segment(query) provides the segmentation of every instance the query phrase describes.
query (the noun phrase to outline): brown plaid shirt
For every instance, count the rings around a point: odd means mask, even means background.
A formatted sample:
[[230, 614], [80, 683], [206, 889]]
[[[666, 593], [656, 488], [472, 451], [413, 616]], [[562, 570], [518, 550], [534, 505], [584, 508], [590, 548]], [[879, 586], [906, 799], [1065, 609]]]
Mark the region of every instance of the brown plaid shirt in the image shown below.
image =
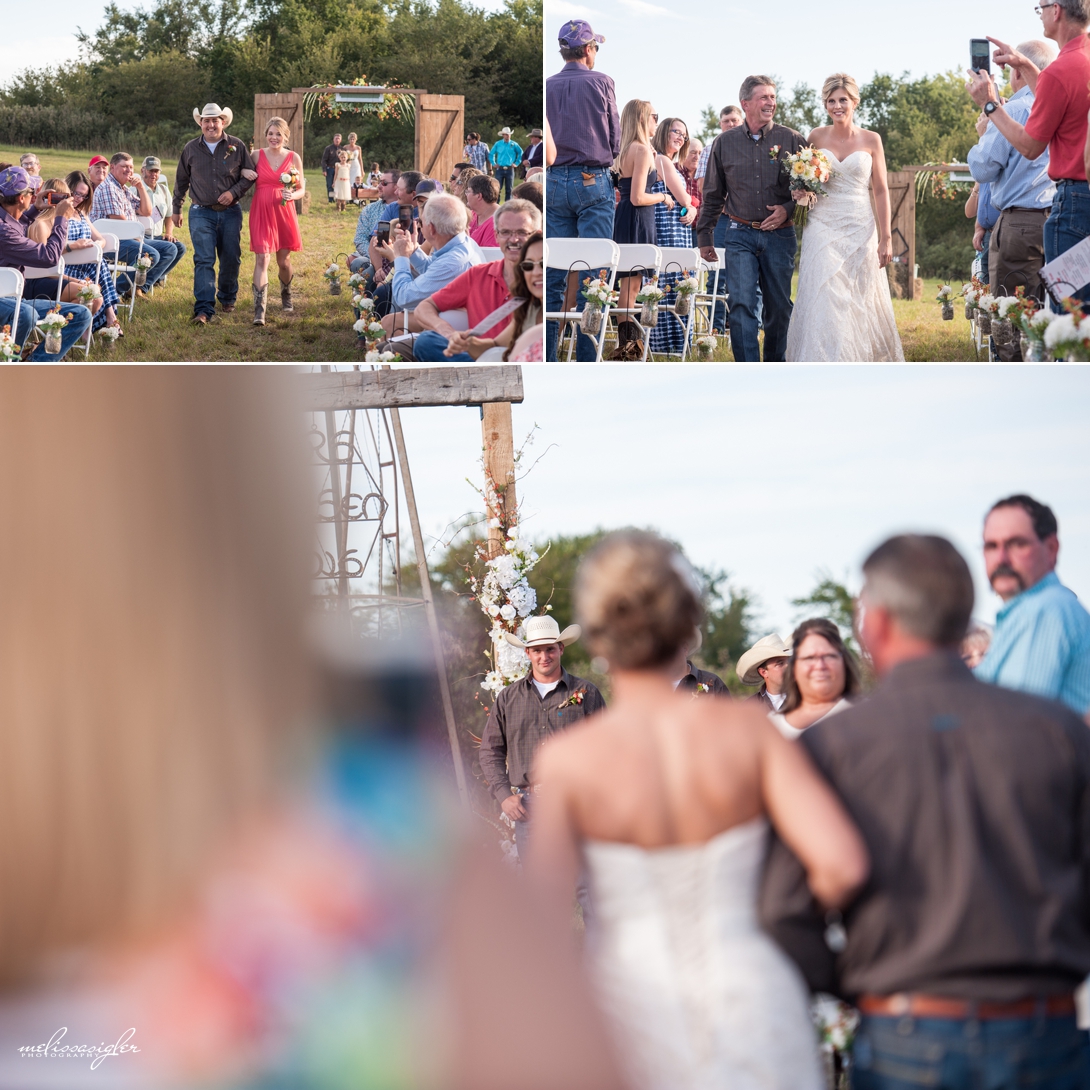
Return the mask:
[[[591, 683], [562, 670], [561, 681], [542, 699], [533, 683], [531, 674], [507, 687], [498, 694], [490, 712], [482, 740], [479, 757], [481, 768], [494, 795], [500, 801], [510, 796], [513, 787], [522, 788], [529, 786], [529, 777], [534, 757], [545, 740], [553, 734], [605, 708], [605, 702], [599, 690]], [[582, 691], [582, 703], [569, 703], [570, 698]]]
[[801, 134], [784, 126], [771, 123], [758, 131], [759, 139], [754, 140], [747, 122], [721, 133], [713, 142], [704, 179], [703, 199], [696, 228], [699, 246], [712, 246], [714, 228], [721, 214], [733, 215], [743, 220], [760, 223], [772, 213], [768, 206], [784, 205], [790, 217], [785, 225], [790, 226], [795, 204], [791, 197], [791, 186], [781, 161], [784, 156], [795, 153], [807, 144]]
[[185, 145], [178, 162], [173, 200], [173, 214], [180, 214], [185, 197], [189, 193], [193, 204], [222, 212], [226, 206], [218, 204], [219, 195], [229, 190], [236, 201], [254, 184], [241, 176], [242, 169], [257, 170], [255, 165], [244, 143], [239, 138], [224, 134], [212, 155], [202, 138], [193, 139]]

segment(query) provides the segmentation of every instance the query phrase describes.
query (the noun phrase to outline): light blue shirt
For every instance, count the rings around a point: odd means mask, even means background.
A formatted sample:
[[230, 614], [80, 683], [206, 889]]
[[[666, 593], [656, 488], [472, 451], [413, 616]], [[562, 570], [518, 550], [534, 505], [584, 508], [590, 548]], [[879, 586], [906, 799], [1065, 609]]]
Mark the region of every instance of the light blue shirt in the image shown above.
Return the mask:
[[1056, 574], [1052, 572], [1005, 604], [998, 612], [995, 632], [987, 654], [974, 672], [980, 680], [1061, 701], [1082, 716], [1090, 709], [1090, 617], [1074, 593], [1061, 584]]
[[521, 164], [522, 149], [513, 139], [508, 141], [501, 138], [492, 145], [490, 159], [493, 164], [500, 167], [515, 166]]
[[[978, 182], [991, 182], [991, 202], [1000, 210], [1012, 208], [1050, 208], [1056, 191], [1054, 182], [1048, 176], [1049, 157], [1047, 149], [1038, 159], [1031, 161], [1017, 152], [994, 124], [990, 124], [984, 135], [968, 153], [967, 161], [973, 178]], [[1035, 98], [1029, 87], [1023, 87], [1006, 104], [1006, 110], [1013, 120], [1024, 125], [1029, 116]]]
[[463, 232], [429, 255], [417, 248], [410, 257], [395, 257], [392, 284], [392, 296], [394, 304], [403, 309], [411, 309], [448, 284], [468, 269], [484, 262], [484, 257], [478, 245]]

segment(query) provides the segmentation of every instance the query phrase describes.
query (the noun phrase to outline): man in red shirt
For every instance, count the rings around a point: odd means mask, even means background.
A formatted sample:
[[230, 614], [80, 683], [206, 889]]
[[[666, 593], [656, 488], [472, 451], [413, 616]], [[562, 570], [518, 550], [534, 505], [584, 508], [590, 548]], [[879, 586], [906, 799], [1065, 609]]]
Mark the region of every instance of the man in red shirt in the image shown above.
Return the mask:
[[[968, 86], [969, 94], [1018, 153], [1033, 161], [1049, 150], [1049, 175], [1056, 183], [1057, 191], [1044, 230], [1044, 254], [1046, 264], [1090, 235], [1090, 194], [1084, 162], [1090, 106], [1090, 42], [1086, 34], [1090, 19], [1090, 0], [1059, 0], [1038, 6], [1045, 36], [1061, 47], [1057, 59], [1043, 72], [1008, 44], [989, 38], [997, 47], [993, 60], [1016, 70], [1033, 91], [1036, 100], [1024, 127], [1013, 120], [1000, 102], [994, 85], [986, 73], [973, 73]], [[1074, 298], [1090, 301], [1090, 285], [1081, 286]]]
[[[416, 338], [413, 347], [414, 360], [422, 362], [472, 362], [472, 357], [465, 352], [445, 357], [444, 352], [456, 329], [439, 315], [442, 311], [463, 309], [467, 311], [469, 328], [473, 328], [510, 298], [510, 287], [515, 281], [516, 266], [526, 239], [532, 234], [541, 230], [541, 212], [529, 201], [513, 198], [501, 206], [495, 217], [497, 241], [504, 253], [503, 260], [477, 265], [463, 273], [446, 286], [418, 305], [414, 313], [417, 320], [427, 331]], [[507, 316], [479, 336], [493, 337], [503, 330], [511, 319]]]

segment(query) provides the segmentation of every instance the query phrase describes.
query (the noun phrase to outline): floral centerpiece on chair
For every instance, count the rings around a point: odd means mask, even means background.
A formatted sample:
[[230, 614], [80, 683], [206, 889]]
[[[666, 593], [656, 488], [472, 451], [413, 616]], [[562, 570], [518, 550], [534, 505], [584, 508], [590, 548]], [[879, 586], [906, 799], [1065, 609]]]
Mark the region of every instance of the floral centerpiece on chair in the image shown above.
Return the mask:
[[70, 312], [67, 316], [60, 313], [59, 308], [54, 308], [37, 321], [37, 325], [44, 333], [46, 353], [55, 354], [61, 352], [61, 332], [74, 316]]
[[693, 355], [694, 359], [704, 362], [712, 361], [718, 346], [718, 339], [713, 335], [705, 335], [694, 338], [693, 343]]
[[1090, 318], [1086, 317], [1078, 304], [1066, 299], [1067, 313], [1054, 317], [1045, 330], [1043, 340], [1051, 355], [1052, 359], [1057, 361], [1086, 362], [1090, 361]]
[[600, 276], [596, 278], [584, 278], [581, 294], [586, 301], [580, 320], [581, 331], [588, 336], [594, 336], [601, 332], [603, 308], [615, 305], [619, 298], [619, 292], [610, 288], [606, 279]]
[[0, 332], [0, 362], [11, 362], [19, 358], [21, 351], [21, 346], [15, 342], [11, 334], [11, 325], [5, 324]]
[[665, 293], [654, 281], [645, 282], [640, 291], [635, 297], [635, 301], [641, 305], [639, 324], [645, 328], [654, 328], [658, 321], [658, 307]]
[[954, 294], [953, 289], [950, 285], [942, 285], [939, 290], [935, 300], [942, 305], [942, 319], [945, 321], [952, 321], [954, 317], [953, 298]]
[[146, 252], [142, 252], [138, 257], [134, 263], [135, 271], [134, 282], [136, 287], [143, 287], [146, 283], [148, 270], [152, 267], [153, 260], [152, 256]]
[[1015, 335], [1014, 326], [1015, 316], [1021, 311], [1021, 300], [1015, 296], [1003, 296], [996, 299], [996, 309], [991, 326], [991, 336], [994, 343], [998, 346], [1008, 346], [1013, 340]]
[[687, 316], [691, 308], [693, 296], [699, 289], [699, 283], [693, 273], [687, 272], [686, 277], [675, 283], [673, 287], [676, 296], [675, 301], [675, 313], [679, 316]]
[[978, 328], [981, 335], [990, 335], [992, 318], [997, 313], [998, 299], [988, 291], [983, 291], [977, 301], [977, 318]]
[[337, 295], [341, 293], [341, 269], [334, 261], [323, 271], [322, 275], [327, 281], [331, 295]]
[[82, 280], [77, 295], [79, 303], [90, 308], [95, 300], [102, 297], [101, 289], [96, 281], [90, 280]]

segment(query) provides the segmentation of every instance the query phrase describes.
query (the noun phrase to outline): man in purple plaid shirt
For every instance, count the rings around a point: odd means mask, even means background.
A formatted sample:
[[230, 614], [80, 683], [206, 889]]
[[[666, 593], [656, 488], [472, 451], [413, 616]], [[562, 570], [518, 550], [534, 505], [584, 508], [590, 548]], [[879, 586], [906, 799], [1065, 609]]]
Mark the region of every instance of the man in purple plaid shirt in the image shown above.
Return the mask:
[[[605, 41], [585, 20], [569, 20], [559, 32], [560, 53], [565, 62], [564, 68], [546, 80], [547, 117], [558, 155], [547, 171], [548, 200], [546, 209], [547, 235], [558, 238], [612, 238], [615, 196], [610, 170], [620, 150], [620, 125], [613, 79], [594, 70], [599, 45]], [[546, 311], [555, 312], [564, 308], [566, 274], [561, 270], [547, 270]], [[592, 341], [580, 332], [577, 336], [576, 357], [578, 361], [594, 361], [597, 353]], [[546, 360], [557, 360], [558, 322], [547, 322], [546, 339]], [[572, 299], [567, 309], [582, 308], [583, 299]]]

